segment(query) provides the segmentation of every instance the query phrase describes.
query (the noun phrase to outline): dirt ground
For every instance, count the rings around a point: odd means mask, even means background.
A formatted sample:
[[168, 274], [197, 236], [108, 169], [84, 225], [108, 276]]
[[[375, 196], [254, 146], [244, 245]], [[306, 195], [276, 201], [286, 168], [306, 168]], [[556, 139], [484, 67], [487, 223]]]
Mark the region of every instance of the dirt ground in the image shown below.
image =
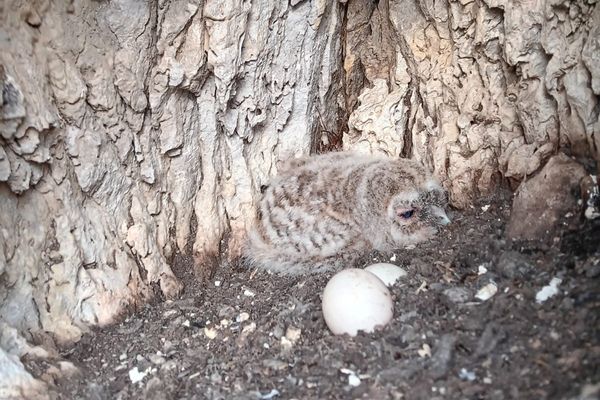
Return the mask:
[[[332, 274], [289, 278], [224, 265], [206, 285], [198, 284], [191, 273], [191, 259], [177, 256], [175, 268], [187, 287], [180, 300], [150, 304], [118, 325], [92, 332], [73, 348], [63, 349], [62, 356], [82, 369], [80, 375], [57, 383], [55, 396], [66, 399], [535, 399], [596, 399], [600, 391], [600, 222], [586, 221], [577, 232], [561, 232], [549, 240], [553, 245], [508, 243], [502, 234], [509, 214], [510, 199], [484, 202], [465, 212], [453, 212], [453, 223], [440, 234], [438, 240], [407, 250], [365, 256], [359, 267], [378, 261], [391, 262], [404, 267], [409, 275], [391, 288], [395, 309], [394, 320], [379, 332], [352, 337], [331, 335], [322, 317], [320, 299], [324, 287]], [[558, 293], [539, 305], [535, 295], [554, 278], [561, 279]], [[485, 302], [474, 297], [478, 290], [492, 282], [499, 288], [496, 294]]]

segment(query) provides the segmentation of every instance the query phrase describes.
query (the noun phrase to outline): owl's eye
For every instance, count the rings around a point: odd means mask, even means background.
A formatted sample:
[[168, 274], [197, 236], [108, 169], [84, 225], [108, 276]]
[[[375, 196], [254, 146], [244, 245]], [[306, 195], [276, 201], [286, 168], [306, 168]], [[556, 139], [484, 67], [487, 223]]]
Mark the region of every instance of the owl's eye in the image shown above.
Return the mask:
[[407, 210], [403, 210], [398, 213], [398, 214], [400, 218], [408, 220], [409, 219], [414, 215], [415, 210], [414, 209], [411, 209]]

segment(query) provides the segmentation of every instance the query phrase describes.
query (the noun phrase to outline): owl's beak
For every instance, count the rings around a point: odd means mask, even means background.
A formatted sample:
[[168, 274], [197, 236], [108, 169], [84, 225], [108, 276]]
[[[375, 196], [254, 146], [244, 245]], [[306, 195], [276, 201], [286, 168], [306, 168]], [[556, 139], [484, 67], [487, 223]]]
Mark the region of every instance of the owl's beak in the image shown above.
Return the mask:
[[436, 218], [436, 222], [440, 224], [441, 225], [446, 225], [450, 223], [451, 221], [444, 210], [441, 208], [437, 206], [432, 206], [430, 207], [432, 215]]

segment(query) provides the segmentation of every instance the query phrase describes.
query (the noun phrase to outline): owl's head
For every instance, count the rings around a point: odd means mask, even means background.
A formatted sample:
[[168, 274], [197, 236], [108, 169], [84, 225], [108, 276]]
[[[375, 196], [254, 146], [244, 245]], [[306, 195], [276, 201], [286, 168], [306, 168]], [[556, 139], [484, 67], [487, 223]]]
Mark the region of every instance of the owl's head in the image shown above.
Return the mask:
[[447, 197], [445, 191], [434, 179], [428, 178], [412, 190], [405, 190], [392, 196], [388, 205], [387, 212], [387, 216], [392, 222], [392, 229], [391, 233], [394, 240], [400, 246], [421, 242], [431, 238], [437, 232], [438, 228], [451, 222], [446, 214], [445, 209], [447, 205]]

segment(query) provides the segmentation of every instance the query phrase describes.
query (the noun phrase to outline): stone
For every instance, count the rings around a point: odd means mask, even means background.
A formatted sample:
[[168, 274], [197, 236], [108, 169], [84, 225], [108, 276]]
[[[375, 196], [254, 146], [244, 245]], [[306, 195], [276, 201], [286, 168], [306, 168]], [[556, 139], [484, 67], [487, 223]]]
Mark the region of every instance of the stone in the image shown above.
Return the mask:
[[494, 271], [507, 278], [512, 279], [522, 278], [526, 276], [534, 270], [534, 266], [530, 263], [525, 255], [515, 251], [506, 251], [501, 254], [495, 266]]
[[468, 289], [461, 287], [454, 287], [446, 289], [442, 292], [445, 298], [446, 298], [452, 303], [459, 304], [464, 303], [468, 301], [473, 297], [472, 293]]
[[577, 203], [578, 197], [574, 194], [579, 192], [580, 181], [587, 174], [582, 166], [565, 155], [561, 153], [550, 159], [541, 171], [530, 179], [521, 183], [515, 195], [510, 218], [506, 232], [508, 238], [514, 240], [546, 240], [552, 237], [552, 234], [563, 217], [569, 212], [577, 214], [579, 207]]

